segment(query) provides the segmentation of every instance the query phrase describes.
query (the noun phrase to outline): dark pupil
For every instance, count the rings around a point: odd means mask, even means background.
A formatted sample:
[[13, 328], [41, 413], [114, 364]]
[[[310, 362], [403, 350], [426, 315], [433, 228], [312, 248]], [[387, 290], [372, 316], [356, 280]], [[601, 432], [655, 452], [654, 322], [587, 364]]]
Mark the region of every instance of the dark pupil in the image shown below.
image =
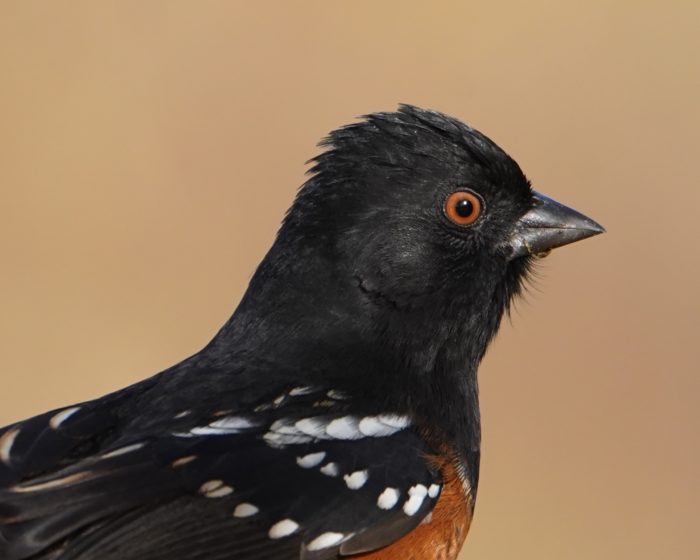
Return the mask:
[[473, 204], [470, 200], [466, 199], [461, 199], [456, 203], [455, 208], [456, 213], [462, 218], [466, 218], [471, 216], [474, 210]]

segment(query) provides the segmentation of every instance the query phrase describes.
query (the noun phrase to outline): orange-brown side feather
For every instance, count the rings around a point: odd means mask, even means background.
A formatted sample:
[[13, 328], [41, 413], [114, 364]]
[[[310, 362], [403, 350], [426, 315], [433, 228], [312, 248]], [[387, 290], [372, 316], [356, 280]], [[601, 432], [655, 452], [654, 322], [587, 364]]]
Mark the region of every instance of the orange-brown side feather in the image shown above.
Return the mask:
[[440, 466], [444, 482], [439, 500], [432, 512], [431, 517], [402, 538], [388, 546], [372, 552], [352, 556], [351, 558], [361, 560], [455, 560], [461, 549], [468, 533], [473, 513], [474, 502], [471, 491], [464, 484], [454, 463], [448, 460], [441, 459], [436, 461]]

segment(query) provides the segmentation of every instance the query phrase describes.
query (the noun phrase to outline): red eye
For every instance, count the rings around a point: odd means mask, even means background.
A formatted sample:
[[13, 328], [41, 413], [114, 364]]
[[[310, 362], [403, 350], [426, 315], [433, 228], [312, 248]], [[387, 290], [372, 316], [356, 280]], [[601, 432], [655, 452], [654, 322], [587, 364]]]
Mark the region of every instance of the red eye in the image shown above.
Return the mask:
[[473, 193], [466, 191], [457, 191], [448, 196], [445, 202], [444, 211], [447, 217], [454, 223], [461, 226], [467, 226], [475, 222], [482, 212], [482, 204], [480, 199]]

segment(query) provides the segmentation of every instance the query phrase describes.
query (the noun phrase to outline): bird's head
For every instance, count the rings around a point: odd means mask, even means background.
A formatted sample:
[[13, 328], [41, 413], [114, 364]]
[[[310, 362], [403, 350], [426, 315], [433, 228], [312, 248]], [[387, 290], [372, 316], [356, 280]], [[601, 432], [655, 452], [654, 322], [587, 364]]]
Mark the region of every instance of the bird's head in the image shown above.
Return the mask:
[[[534, 191], [517, 163], [487, 137], [462, 122], [440, 113], [403, 105], [397, 112], [371, 114], [357, 123], [333, 131], [321, 144], [326, 150], [313, 160], [312, 176], [301, 189], [280, 230], [277, 241], [251, 285], [273, 303], [277, 317], [283, 316], [286, 303], [290, 305], [286, 323], [302, 323], [320, 309], [327, 317], [317, 322], [333, 332], [332, 321], [336, 317], [341, 329], [349, 330], [348, 316], [365, 316], [392, 340], [412, 340], [421, 348], [435, 347], [424, 367], [430, 368], [447, 341], [469, 340], [469, 360], [478, 362], [513, 296], [517, 294], [533, 257], [560, 246], [604, 231], [592, 220]], [[357, 328], [367, 331], [367, 323]], [[284, 303], [285, 292], [291, 301]]]
[[314, 160], [313, 176], [302, 188], [280, 234], [317, 249], [346, 274], [351, 273], [362, 289], [399, 308], [416, 306], [443, 290], [451, 297], [479, 289], [479, 279], [492, 287], [509, 277], [515, 291], [531, 257], [560, 246], [604, 231], [593, 221], [533, 191], [517, 163], [487, 137], [467, 125], [444, 114], [403, 105], [398, 112], [372, 114], [356, 124], [337, 129], [321, 144], [328, 149]]

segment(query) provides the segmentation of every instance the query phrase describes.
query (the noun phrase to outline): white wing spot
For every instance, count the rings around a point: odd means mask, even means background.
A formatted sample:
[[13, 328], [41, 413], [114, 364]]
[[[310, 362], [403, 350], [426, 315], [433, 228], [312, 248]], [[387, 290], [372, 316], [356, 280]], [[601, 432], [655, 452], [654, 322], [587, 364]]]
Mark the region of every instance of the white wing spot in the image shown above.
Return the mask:
[[362, 470], [360, 471], [356, 471], [348, 475], [344, 475], [344, 479], [348, 488], [354, 490], [361, 488], [367, 482], [368, 478], [368, 470]]
[[213, 428], [209, 426], [198, 426], [200, 427], [195, 427], [190, 430], [189, 434], [181, 437], [205, 436], [212, 435], [224, 435], [228, 434], [235, 433], [230, 431]]
[[57, 413], [52, 416], [49, 422], [50, 427], [55, 430], [59, 428], [61, 424], [80, 409], [80, 407], [72, 407], [63, 410]]
[[[270, 446], [279, 448], [292, 444], [308, 443], [314, 440], [354, 440], [366, 437], [380, 437], [389, 436], [401, 430], [410, 425], [409, 417], [387, 414], [361, 418], [349, 415], [331, 419], [326, 416], [319, 416], [303, 418], [298, 420], [287, 418], [278, 419], [272, 423], [263, 438]], [[196, 433], [201, 435], [218, 433], [219, 428], [215, 422], [207, 426], [193, 429], [191, 433]], [[234, 429], [244, 429], [242, 425]]]
[[235, 430], [235, 431], [253, 428], [258, 426], [259, 424], [250, 420], [249, 418], [238, 416], [226, 416], [215, 421], [209, 424], [210, 427], [231, 430]]
[[398, 489], [390, 487], [387, 487], [379, 496], [377, 500], [377, 505], [380, 509], [387, 510], [391, 509], [397, 504], [400, 495]]
[[317, 418], [304, 418], [296, 422], [294, 426], [298, 431], [312, 437], [319, 438], [324, 438], [326, 433], [327, 425], [327, 421]]
[[404, 513], [410, 516], [414, 515], [420, 508], [427, 493], [427, 488], [421, 484], [417, 484], [408, 490], [409, 498], [404, 504], [403, 509]]
[[354, 417], [350, 416], [343, 416], [345, 417], [336, 418], [327, 425], [325, 430], [329, 437], [336, 439], [349, 440], [360, 439], [364, 436], [363, 435], [358, 428], [359, 424], [358, 420]]
[[432, 499], [436, 498], [438, 495], [440, 491], [440, 485], [436, 484], [431, 484], [429, 488], [428, 489], [428, 496]]
[[233, 488], [227, 485], [226, 486], [222, 480], [211, 480], [206, 482], [200, 487], [199, 491], [207, 498], [218, 498], [226, 496], [234, 492]]
[[314, 439], [305, 435], [289, 435], [271, 432], [267, 432], [263, 437], [268, 445], [274, 448], [284, 448], [286, 445], [308, 443]]
[[259, 425], [258, 423], [254, 422], [247, 418], [239, 416], [227, 416], [214, 421], [205, 426], [200, 426], [192, 428], [189, 433], [193, 435], [201, 436], [208, 435], [222, 435], [242, 433]]
[[285, 537], [290, 535], [294, 533], [298, 530], [299, 526], [296, 522], [290, 519], [286, 518], [274, 524], [269, 530], [268, 534], [269, 538], [273, 539], [277, 539]]
[[272, 447], [279, 448], [289, 444], [307, 443], [312, 441], [312, 437], [300, 432], [293, 422], [287, 419], [281, 419], [276, 421], [270, 426], [269, 431], [263, 435], [263, 439]]
[[185, 456], [172, 461], [171, 465], [173, 468], [177, 468], [185, 465], [193, 461], [197, 458], [197, 455], [188, 455], [190, 456]]
[[259, 508], [254, 505], [250, 503], [241, 503], [234, 509], [233, 516], [237, 518], [244, 518], [253, 516], [259, 512]]
[[359, 430], [364, 435], [372, 437], [386, 437], [398, 432], [410, 425], [410, 421], [407, 417], [394, 415], [380, 415], [378, 416], [369, 416], [362, 418], [359, 424]]
[[50, 480], [33, 484], [28, 484], [16, 485], [11, 488], [11, 491], [17, 493], [24, 493], [41, 491], [63, 486], [82, 481], [83, 480], [91, 478], [94, 474], [90, 471], [81, 471], [64, 477], [51, 479]]
[[189, 410], [185, 410], [179, 413], [174, 416], [175, 419], [179, 419], [187, 416], [192, 412]]
[[270, 432], [275, 432], [280, 434], [297, 435], [300, 433], [299, 431], [293, 423], [287, 419], [281, 419], [273, 422], [269, 428]]
[[133, 451], [140, 449], [145, 446], [145, 443], [136, 443], [132, 444], [118, 448], [101, 455], [100, 458], [105, 459], [114, 457], [126, 454]]
[[330, 398], [336, 400], [344, 400], [348, 398], [347, 394], [337, 390], [330, 390], [325, 394]]
[[289, 395], [292, 396], [300, 396], [310, 394], [316, 391], [315, 390], [314, 388], [310, 386], [300, 386], [302, 387], [297, 387], [293, 388], [289, 391]]
[[229, 486], [223, 486], [216, 490], [206, 493], [204, 497], [211, 498], [219, 498], [224, 497], [233, 493], [233, 488]]
[[303, 468], [312, 468], [320, 464], [324, 459], [326, 455], [326, 451], [320, 451], [322, 452], [312, 453], [301, 457], [297, 457], [296, 461], [299, 466]]
[[204, 493], [215, 490], [223, 486], [224, 482], [218, 479], [214, 479], [216, 480], [211, 480], [206, 482], [201, 485], [200, 490], [201, 493]]
[[345, 538], [345, 534], [334, 532], [326, 532], [315, 538], [306, 546], [307, 550], [312, 551], [321, 550], [341, 543]]
[[15, 427], [5, 432], [0, 438], [0, 460], [7, 465], [10, 465], [11, 450], [16, 438], [20, 431], [20, 427]]
[[411, 419], [407, 416], [392, 414], [382, 414], [377, 416], [377, 419], [381, 422], [399, 430], [407, 428], [411, 425]]
[[362, 418], [359, 424], [359, 430], [363, 435], [371, 437], [382, 437], [391, 435], [397, 431], [396, 429], [378, 420], [377, 417], [370, 416]]
[[334, 477], [338, 476], [339, 472], [337, 464], [333, 462], [330, 462], [325, 465], [319, 469], [321, 473], [327, 476]]

